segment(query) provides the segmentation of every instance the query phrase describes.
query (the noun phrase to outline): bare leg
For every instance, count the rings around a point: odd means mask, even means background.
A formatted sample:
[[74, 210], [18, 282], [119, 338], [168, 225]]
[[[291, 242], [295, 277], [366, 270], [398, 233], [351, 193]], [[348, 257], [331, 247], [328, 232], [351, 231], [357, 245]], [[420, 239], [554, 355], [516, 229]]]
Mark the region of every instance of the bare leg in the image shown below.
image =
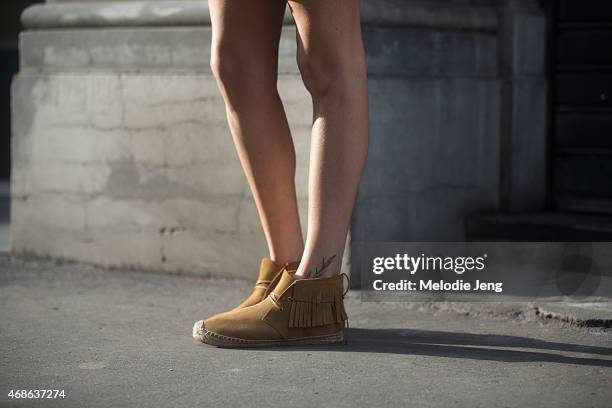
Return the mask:
[[270, 258], [279, 263], [300, 260], [303, 246], [295, 189], [295, 154], [288, 124], [277, 89], [278, 48], [286, 0], [255, 1], [251, 0], [209, 0], [209, 5], [213, 30], [211, 66], [226, 104], [228, 120], [238, 154], [256, 203], [270, 252]]
[[367, 155], [368, 135], [368, 118], [366, 72], [360, 24], [360, 0], [289, 0], [298, 31], [298, 61], [304, 82], [312, 96], [314, 111], [309, 176], [309, 187], [308, 228], [304, 254], [295, 278], [331, 276], [339, 272], [354, 202]]

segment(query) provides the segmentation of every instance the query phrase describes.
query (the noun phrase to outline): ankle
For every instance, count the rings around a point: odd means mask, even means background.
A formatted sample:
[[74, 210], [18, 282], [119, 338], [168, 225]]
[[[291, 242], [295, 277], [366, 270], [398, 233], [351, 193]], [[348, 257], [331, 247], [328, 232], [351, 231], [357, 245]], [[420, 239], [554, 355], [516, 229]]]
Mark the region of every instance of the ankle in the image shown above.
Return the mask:
[[303, 260], [301, 263], [294, 276], [295, 279], [329, 278], [338, 274], [340, 269], [340, 264], [338, 260], [337, 253], [328, 257], [323, 257], [317, 261], [309, 260]]
[[301, 252], [291, 252], [293, 253], [281, 254], [276, 253], [270, 254], [270, 259], [276, 263], [278, 265], [286, 265], [286, 264], [299, 262], [301, 258]]
[[297, 272], [293, 274], [294, 281], [295, 280], [296, 280], [308, 279], [308, 276], [306, 276], [302, 273], [303, 274], [300, 274]]

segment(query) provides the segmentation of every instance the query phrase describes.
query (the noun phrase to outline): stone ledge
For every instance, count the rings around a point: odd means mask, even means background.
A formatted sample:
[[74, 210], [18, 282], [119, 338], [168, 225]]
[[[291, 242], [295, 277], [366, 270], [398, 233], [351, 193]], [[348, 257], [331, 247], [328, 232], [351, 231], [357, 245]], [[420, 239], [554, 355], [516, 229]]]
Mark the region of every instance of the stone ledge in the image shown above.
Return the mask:
[[384, 0], [362, 1], [362, 21], [363, 25], [386, 26], [404, 26], [416, 28], [457, 31], [497, 32], [499, 24], [497, 13], [494, 7], [479, 7], [468, 5], [449, 4], [445, 2], [437, 4], [426, 1]]
[[[30, 30], [20, 33], [20, 44], [21, 72], [34, 71], [56, 72], [88, 71], [122, 71], [197, 72], [210, 73], [210, 52], [211, 30], [210, 26], [184, 27], [118, 27], [104, 30], [96, 29], [60, 29]], [[299, 75], [295, 57], [296, 50], [295, 37], [295, 27], [284, 27], [279, 47], [279, 74]]]
[[[64, 72], [69, 71], [137, 71], [209, 72], [211, 26], [178, 27], [118, 27], [101, 30], [96, 28], [66, 29], [41, 29], [24, 31], [20, 37], [20, 54], [22, 71]], [[427, 30], [365, 27], [364, 36], [369, 76], [446, 76], [496, 78], [499, 72], [497, 39], [493, 36], [470, 32], [440, 32]], [[296, 51], [295, 27], [285, 25], [279, 45], [279, 74], [299, 75], [295, 57]]]
[[115, 2], [108, 1], [104, 2], [84, 3], [44, 4], [31, 6], [24, 11], [21, 17], [22, 22], [26, 28], [32, 29], [43, 28], [85, 28], [108, 27], [159, 26], [177, 26], [210, 25], [210, 19], [207, 2], [203, 1], [165, 1], [153, 2], [143, 1]]
[[[27, 29], [127, 27], [150, 26], [158, 27], [169, 26], [193, 26], [210, 25], [210, 16], [206, 1], [176, 0], [171, 1], [73, 2], [42, 4], [29, 7], [22, 14], [22, 22]], [[499, 23], [495, 7], [470, 7], [448, 4], [434, 4], [423, 1], [385, 0], [376, 0], [362, 3], [362, 24], [374, 26], [402, 26], [429, 29], [458, 31], [497, 32]], [[292, 24], [293, 20], [288, 7], [283, 24]]]

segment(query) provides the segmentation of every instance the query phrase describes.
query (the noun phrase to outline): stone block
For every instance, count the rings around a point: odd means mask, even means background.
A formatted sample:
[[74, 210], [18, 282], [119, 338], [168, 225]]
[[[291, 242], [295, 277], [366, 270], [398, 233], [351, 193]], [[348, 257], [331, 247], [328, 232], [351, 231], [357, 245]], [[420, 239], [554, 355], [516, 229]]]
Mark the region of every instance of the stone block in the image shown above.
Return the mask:
[[[77, 72], [21, 72], [14, 81], [13, 204], [16, 215], [13, 220], [12, 247], [14, 251], [85, 261], [107, 266], [137, 267], [195, 274], [219, 274], [252, 279], [259, 258], [266, 255], [263, 232], [225, 120], [225, 109], [213, 78], [209, 73], [148, 72]], [[281, 75], [278, 88], [288, 108], [298, 159], [297, 179], [299, 184], [300, 208], [305, 228], [309, 135], [312, 112], [309, 97], [297, 75]]]
[[[145, 70], [160, 72], [162, 71], [191, 73], [210, 72], [210, 52], [211, 30], [210, 26], [191, 26], [187, 27], [121, 27], [104, 30], [91, 28], [73, 29], [68, 28], [52, 29], [39, 29], [22, 32], [20, 36], [20, 54], [22, 71], [41, 70], [57, 72], [68, 72], [76, 70], [138, 72]], [[285, 26], [279, 47], [279, 74], [298, 74], [295, 58], [296, 52], [295, 27]]]

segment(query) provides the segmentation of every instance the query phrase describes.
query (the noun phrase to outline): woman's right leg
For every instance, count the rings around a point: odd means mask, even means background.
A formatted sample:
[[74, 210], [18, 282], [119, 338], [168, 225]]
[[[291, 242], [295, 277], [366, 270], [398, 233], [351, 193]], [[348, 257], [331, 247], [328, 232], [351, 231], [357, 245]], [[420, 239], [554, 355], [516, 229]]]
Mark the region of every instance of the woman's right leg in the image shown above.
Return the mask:
[[211, 66], [226, 104], [228, 122], [240, 160], [255, 200], [270, 252], [270, 258], [281, 264], [301, 259], [304, 244], [300, 226], [295, 188], [295, 153], [287, 120], [277, 89], [278, 48], [286, 0], [255, 1], [251, 0], [209, 0], [209, 4], [213, 34], [212, 41]]

